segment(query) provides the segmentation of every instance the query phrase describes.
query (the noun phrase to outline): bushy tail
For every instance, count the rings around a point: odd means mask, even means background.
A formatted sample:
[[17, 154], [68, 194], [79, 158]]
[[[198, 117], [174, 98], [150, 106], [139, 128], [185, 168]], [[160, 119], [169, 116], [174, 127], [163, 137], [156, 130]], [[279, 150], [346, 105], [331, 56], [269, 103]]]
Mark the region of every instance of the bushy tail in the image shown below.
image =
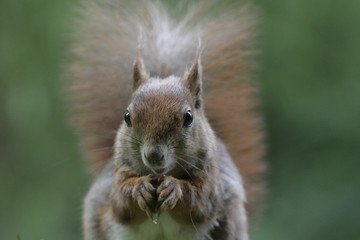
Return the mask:
[[80, 16], [74, 32], [75, 41], [71, 51], [73, 62], [69, 65], [71, 98], [73, 102], [74, 122], [81, 132], [80, 139], [92, 164], [93, 172], [99, 172], [111, 156], [115, 133], [121, 122], [131, 94], [131, 77], [132, 65], [135, 59], [139, 42], [142, 46], [142, 53], [145, 64], [151, 76], [165, 77], [172, 74], [182, 76], [187, 66], [193, 61], [198, 40], [201, 39], [205, 48], [202, 57], [205, 106], [207, 116], [215, 132], [226, 144], [244, 179], [248, 200], [248, 210], [251, 216], [263, 191], [259, 177], [265, 168], [261, 160], [263, 153], [261, 120], [253, 111], [257, 105], [255, 96], [257, 86], [250, 78], [249, 71], [252, 67], [251, 57], [253, 53], [251, 46], [256, 17], [250, 4], [224, 1], [180, 1], [175, 5], [169, 6], [165, 3], [145, 1], [130, 1], [110, 0], [104, 1], [88, 0], [79, 8]]

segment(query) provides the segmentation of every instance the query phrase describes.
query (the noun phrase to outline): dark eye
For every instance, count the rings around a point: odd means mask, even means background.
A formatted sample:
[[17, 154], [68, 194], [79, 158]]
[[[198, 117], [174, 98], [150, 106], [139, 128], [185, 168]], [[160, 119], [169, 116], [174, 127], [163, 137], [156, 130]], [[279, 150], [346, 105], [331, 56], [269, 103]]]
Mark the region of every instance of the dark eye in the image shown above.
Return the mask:
[[186, 127], [190, 127], [193, 121], [193, 116], [190, 110], [189, 110], [185, 113], [184, 118], [184, 125], [182, 126]]
[[128, 127], [131, 127], [132, 126], [131, 122], [130, 115], [129, 111], [127, 110], [124, 116], [124, 119]]

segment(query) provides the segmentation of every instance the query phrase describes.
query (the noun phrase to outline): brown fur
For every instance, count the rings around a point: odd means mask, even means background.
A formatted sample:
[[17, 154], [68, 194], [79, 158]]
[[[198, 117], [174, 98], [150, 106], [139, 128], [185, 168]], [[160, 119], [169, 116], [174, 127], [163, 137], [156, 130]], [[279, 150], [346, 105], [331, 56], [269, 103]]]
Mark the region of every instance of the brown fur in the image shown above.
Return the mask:
[[[217, 6], [217, 13], [209, 18], [206, 12], [212, 7], [207, 5], [205, 0], [196, 5], [190, 6], [191, 13], [188, 21], [193, 24], [195, 28], [199, 28], [200, 36], [205, 46], [203, 54], [203, 71], [205, 112], [208, 119], [217, 136], [223, 140], [243, 177], [247, 196], [247, 211], [251, 217], [256, 211], [263, 192], [263, 186], [261, 182], [261, 176], [265, 168], [262, 160], [264, 152], [262, 124], [261, 119], [254, 111], [257, 107], [256, 93], [257, 87], [248, 73], [252, 68], [251, 57], [254, 53], [251, 49], [252, 38], [254, 34], [253, 29], [256, 19], [250, 5], [240, 6], [236, 4], [229, 6]], [[114, 153], [111, 148], [114, 144], [115, 133], [123, 119], [123, 114], [129, 102], [132, 87], [130, 78], [131, 74], [131, 65], [136, 55], [138, 31], [135, 30], [141, 22], [150, 29], [147, 19], [151, 13], [151, 9], [145, 7], [139, 10], [142, 16], [134, 22], [121, 22], [127, 18], [131, 18], [129, 13], [137, 10], [130, 4], [125, 6], [113, 1], [111, 5], [101, 7], [91, 2], [87, 3], [81, 12], [85, 17], [78, 25], [72, 52], [75, 60], [68, 68], [72, 80], [69, 87], [73, 103], [74, 123], [80, 130], [80, 140], [83, 144], [87, 158], [91, 159], [92, 172], [99, 173]], [[145, 56], [146, 63], [153, 62], [153, 66], [150, 70], [150, 74], [165, 77], [173, 73], [178, 74], [181, 68], [188, 64], [194, 55], [188, 54], [187, 59], [181, 59], [183, 65], [174, 69], [171, 62], [166, 65], [166, 60], [151, 54]], [[190, 197], [193, 189], [181, 181], [177, 183], [183, 191], [188, 192], [177, 207], [171, 211], [173, 218], [189, 222], [183, 215], [184, 206], [193, 206], [190, 211], [203, 210], [205, 206], [197, 206]], [[144, 217], [144, 213], [135, 209], [130, 217], [131, 221], [141, 221]], [[133, 187], [139, 184], [138, 180], [130, 178], [129, 182], [122, 181], [124, 185]], [[194, 213], [195, 219], [200, 222], [204, 219], [200, 214]], [[186, 50], [191, 52], [195, 46], [190, 46]], [[202, 197], [210, 197], [208, 192]], [[125, 219], [117, 219], [124, 223]]]
[[[138, 224], [146, 219], [146, 214], [144, 210], [151, 211], [152, 206], [152, 196], [154, 193], [155, 189], [150, 182], [150, 176], [139, 177], [135, 174], [124, 172], [119, 168], [115, 174], [114, 185], [114, 189], [118, 189], [120, 191], [113, 191], [111, 198], [111, 203], [112, 215], [116, 221], [120, 223], [125, 225], [134, 224]], [[140, 199], [140, 195], [144, 194], [145, 199]]]
[[174, 179], [175, 183], [179, 185], [183, 193], [183, 196], [180, 200], [179, 204], [176, 205], [175, 208], [170, 211], [172, 217], [183, 225], [191, 226], [198, 225], [206, 223], [214, 218], [217, 213], [214, 207], [216, 204], [216, 200], [212, 200], [214, 194], [213, 189], [212, 183], [205, 178], [193, 177], [191, 184], [187, 181]]

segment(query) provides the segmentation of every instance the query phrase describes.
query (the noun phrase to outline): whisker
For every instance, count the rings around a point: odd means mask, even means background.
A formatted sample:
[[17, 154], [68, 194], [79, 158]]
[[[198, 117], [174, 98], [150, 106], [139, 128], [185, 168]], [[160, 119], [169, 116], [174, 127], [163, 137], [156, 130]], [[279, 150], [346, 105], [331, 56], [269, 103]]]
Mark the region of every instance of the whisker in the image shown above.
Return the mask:
[[106, 147], [98, 148], [90, 150], [90, 152], [94, 152], [107, 150], [122, 149], [135, 149], [137, 148], [129, 147], [125, 147], [122, 146], [120, 147], [121, 146], [117, 147], [112, 146], [114, 147]]
[[203, 163], [210, 163], [210, 162], [194, 156], [190, 155], [187, 154], [182, 152], [176, 151], [175, 152], [175, 153], [188, 157], [192, 159], [197, 160]]
[[129, 154], [116, 156], [112, 159], [117, 160], [119, 160], [127, 158], [133, 156], [141, 156], [141, 154], [139, 153], [133, 153]]
[[[185, 148], [177, 147], [179, 146], [175, 146], [172, 148], [178, 150], [182, 150]], [[202, 150], [206, 151], [209, 149], [203, 148], [198, 148], [198, 150]], [[217, 153], [219, 153], [219, 151], [217, 150], [211, 150]]]
[[216, 166], [212, 163], [209, 161], [204, 160], [200, 158], [190, 155], [186, 154], [182, 152], [175, 151], [175, 153], [176, 153], [185, 157], [187, 157], [194, 160], [200, 161], [200, 162], [205, 164], [206, 165], [210, 165], [210, 166], [215, 168], [216, 169], [217, 169], [222, 172], [226, 173], [227, 175], [232, 176], [232, 174], [228, 171], [222, 167]]
[[213, 238], [208, 234], [210, 233], [205, 233], [207, 239], [209, 240], [213, 240]]
[[119, 133], [120, 133], [131, 138], [132, 139], [141, 144], [142, 142], [142, 141], [133, 136], [132, 136], [129, 134], [122, 132], [119, 131]]
[[132, 144], [136, 146], [139, 146], [143, 143], [136, 142], [129, 139], [126, 139], [127, 142]]
[[90, 150], [90, 152], [94, 152], [106, 150], [112, 150], [115, 148], [111, 147], [101, 147], [103, 148], [98, 148]]
[[119, 154], [116, 156], [114, 157], [123, 157], [135, 155], [141, 155], [141, 153], [139, 152], [134, 152], [130, 153], [124, 154]]
[[[100, 138], [111, 139], [115, 139], [113, 138], [117, 135], [116, 134], [115, 132], [113, 135], [103, 135], [97, 134], [93, 132], [92, 132], [88, 134], [92, 135], [90, 136], [95, 136]], [[79, 134], [81, 134], [80, 132]]]
[[141, 143], [135, 142], [128, 139], [126, 139], [127, 142], [135, 146], [139, 147]]
[[126, 146], [115, 146], [112, 148], [117, 149], [136, 149], [138, 148]]
[[200, 171], [208, 177], [208, 173], [201, 169], [195, 165], [184, 159], [180, 157], [176, 156], [175, 158], [185, 163], [198, 170], [199, 171]]
[[190, 214], [190, 219], [194, 228], [195, 229], [198, 234], [199, 232], [197, 228], [194, 223], [192, 216], [191, 211], [189, 212]]
[[177, 164], [184, 169], [184, 171], [188, 174], [191, 179], [192, 181], [193, 179], [191, 175], [187, 169], [181, 164], [177, 161], [176, 162]]
[[149, 168], [153, 173], [154, 174], [157, 176], [160, 174], [156, 172], [153, 168], [149, 167]]

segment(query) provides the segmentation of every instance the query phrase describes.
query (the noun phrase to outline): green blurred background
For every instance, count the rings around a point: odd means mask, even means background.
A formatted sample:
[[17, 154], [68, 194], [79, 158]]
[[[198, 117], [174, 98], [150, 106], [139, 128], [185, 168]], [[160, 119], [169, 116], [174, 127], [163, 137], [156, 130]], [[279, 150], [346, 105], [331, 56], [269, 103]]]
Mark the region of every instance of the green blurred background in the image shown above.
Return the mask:
[[[360, 176], [360, 137], [360, 0], [339, 1], [319, 0], [257, 0], [263, 12], [259, 48], [262, 52], [257, 59], [260, 64], [259, 77], [262, 87], [262, 108], [266, 119], [269, 171], [267, 178], [269, 193], [266, 207], [263, 215], [252, 235], [252, 240], [264, 240], [273, 239], [282, 240], [295, 239], [319, 240], [360, 239]], [[66, 61], [64, 54], [70, 41], [66, 38], [74, 16], [70, 7], [77, 1], [67, 0], [2, 0], [0, 4], [0, 240], [16, 239], [19, 233], [22, 240], [71, 240], [80, 239], [80, 223], [82, 199], [89, 185], [89, 178], [79, 151], [73, 130], [69, 127], [65, 103], [62, 99], [62, 66]]]

